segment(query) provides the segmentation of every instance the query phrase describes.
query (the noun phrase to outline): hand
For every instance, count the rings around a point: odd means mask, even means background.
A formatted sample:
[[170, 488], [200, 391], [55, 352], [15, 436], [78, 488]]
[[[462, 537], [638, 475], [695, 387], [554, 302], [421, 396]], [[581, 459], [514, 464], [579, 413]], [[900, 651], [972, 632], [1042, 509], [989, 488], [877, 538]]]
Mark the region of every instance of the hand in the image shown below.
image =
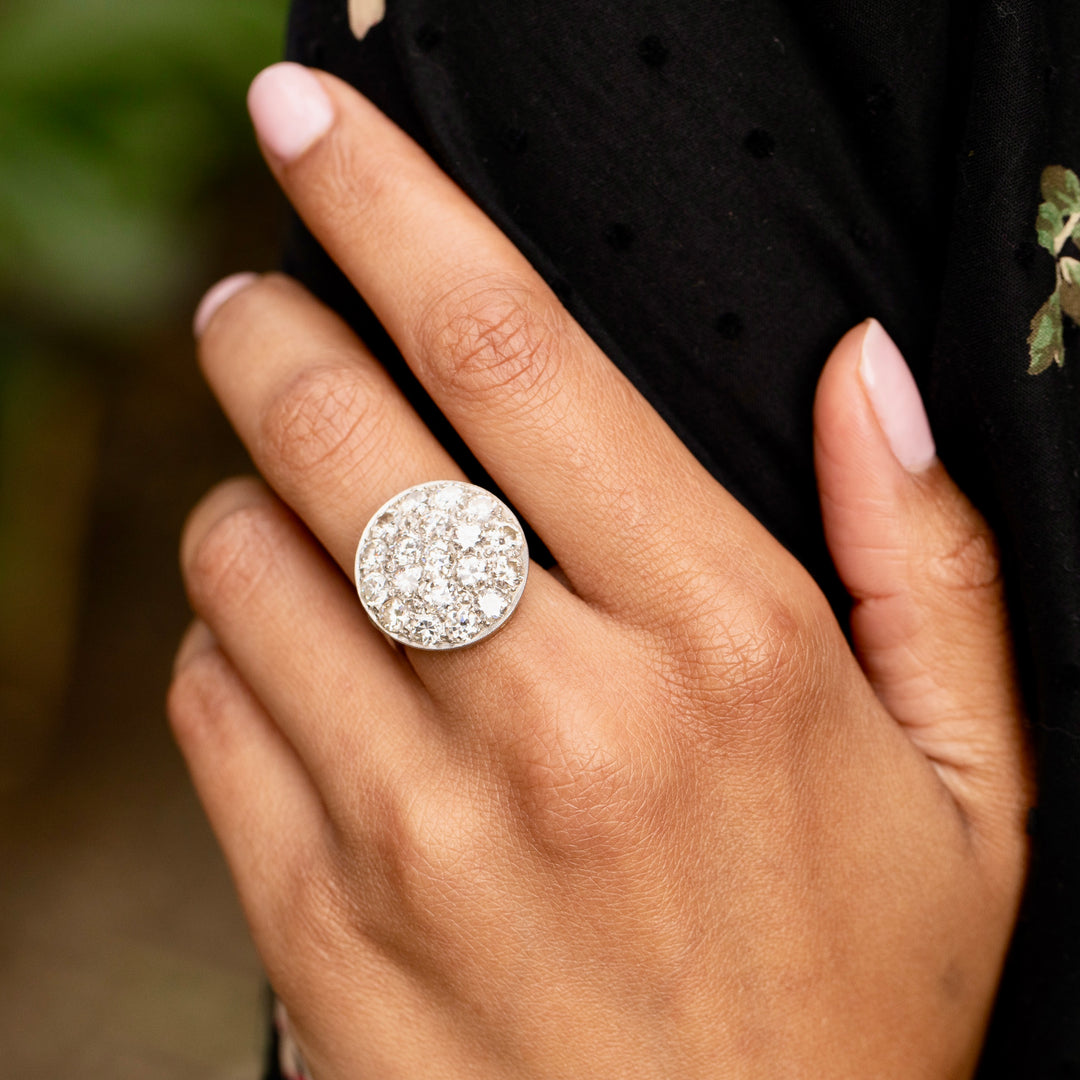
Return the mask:
[[717, 484], [574, 322], [518, 252], [412, 142], [342, 82], [285, 64], [256, 80], [250, 103], [270, 165], [296, 208], [375, 311], [430, 394], [557, 559], [560, 576], [533, 567], [521, 605], [502, 631], [470, 648], [437, 654], [395, 649], [367, 622], [348, 577], [359, 532], [374, 509], [407, 485], [462, 475], [369, 353], [336, 316], [282, 276], [233, 281], [200, 312], [200, 355], [207, 377], [270, 487], [245, 479], [220, 486], [191, 515], [181, 560], [197, 621], [180, 651], [169, 703], [171, 722], [233, 873], [258, 948], [317, 1080], [375, 1077], [956, 1077], [973, 1070], [1022, 888], [1029, 785], [993, 538], [937, 462], [913, 381], [881, 327], [868, 322], [845, 336], [823, 372], [816, 408], [817, 463], [829, 545], [853, 599], [855, 658], [821, 593], [797, 562]]

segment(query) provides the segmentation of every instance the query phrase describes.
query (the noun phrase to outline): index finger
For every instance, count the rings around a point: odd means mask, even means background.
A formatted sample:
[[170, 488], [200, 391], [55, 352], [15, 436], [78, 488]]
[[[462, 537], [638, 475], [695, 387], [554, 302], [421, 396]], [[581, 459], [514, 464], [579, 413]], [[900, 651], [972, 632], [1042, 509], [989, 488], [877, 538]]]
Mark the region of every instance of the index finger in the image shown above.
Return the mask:
[[725, 494], [642, 396], [592, 342], [516, 248], [419, 147], [360, 95], [336, 78], [294, 65], [275, 65], [256, 78], [248, 101], [266, 156], [282, 186], [310, 228], [373, 309], [429, 393], [492, 476], [540, 534], [580, 595], [610, 609], [634, 605], [672, 576], [681, 576], [702, 549], [693, 542], [695, 531], [714, 550], [727, 539], [746, 551], [768, 535], [735, 501]]

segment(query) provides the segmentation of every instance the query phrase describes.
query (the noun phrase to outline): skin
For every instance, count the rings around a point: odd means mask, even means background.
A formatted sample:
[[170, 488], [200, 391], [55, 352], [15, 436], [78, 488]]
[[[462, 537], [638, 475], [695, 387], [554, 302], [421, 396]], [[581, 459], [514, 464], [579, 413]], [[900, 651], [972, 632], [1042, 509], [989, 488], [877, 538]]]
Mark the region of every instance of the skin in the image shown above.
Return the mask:
[[426, 388], [558, 560], [558, 575], [533, 566], [520, 608], [501, 632], [468, 649], [429, 654], [394, 648], [366, 621], [349, 576], [357, 537], [372, 510], [407, 485], [462, 475], [362, 344], [334, 314], [286, 277], [262, 276], [227, 300], [211, 318], [198, 348], [206, 376], [265, 479], [227, 481], [195, 508], [182, 538], [182, 569], [197, 620], [178, 653], [169, 719], [227, 858], [259, 952], [316, 1078], [966, 1077], [976, 1061], [1021, 893], [1026, 859], [1024, 816], [1032, 798], [993, 537], [937, 461], [914, 473], [897, 462], [858, 373], [866, 323], [845, 336], [824, 368], [814, 411], [819, 482], [830, 550], [855, 601], [851, 648], [812, 578], [704, 469], [569, 316], [518, 252], [412, 142], [344, 83], [319, 75], [335, 109], [331, 130], [293, 160], [268, 159], [290, 200], [378, 315]]

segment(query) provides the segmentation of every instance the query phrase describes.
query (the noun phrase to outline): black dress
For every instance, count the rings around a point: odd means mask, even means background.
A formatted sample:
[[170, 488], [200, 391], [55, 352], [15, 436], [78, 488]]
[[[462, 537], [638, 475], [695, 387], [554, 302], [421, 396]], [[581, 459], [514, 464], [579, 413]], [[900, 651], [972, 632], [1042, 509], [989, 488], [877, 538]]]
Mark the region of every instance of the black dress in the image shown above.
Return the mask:
[[[295, 0], [289, 28], [288, 58], [333, 72], [353, 83], [431, 152], [536, 266], [575, 316], [711, 470], [814, 574], [843, 620], [847, 602], [825, 551], [812, 466], [811, 403], [818, 375], [831, 347], [850, 326], [872, 314], [882, 321], [912, 366], [925, 398], [942, 460], [994, 526], [1001, 543], [1016, 645], [1039, 764], [1039, 806], [1031, 815], [1035, 862], [979, 1077], [1080, 1077], [1080, 600], [1080, 334], [1080, 267], [1071, 214], [1080, 208], [1080, 60], [1080, 5], [1074, 0], [865, 0], [388, 0], [386, 16], [359, 41], [350, 30], [346, 0]], [[479, 483], [486, 479], [412, 378], [376, 321], [298, 223], [290, 239], [285, 267], [350, 319]]]

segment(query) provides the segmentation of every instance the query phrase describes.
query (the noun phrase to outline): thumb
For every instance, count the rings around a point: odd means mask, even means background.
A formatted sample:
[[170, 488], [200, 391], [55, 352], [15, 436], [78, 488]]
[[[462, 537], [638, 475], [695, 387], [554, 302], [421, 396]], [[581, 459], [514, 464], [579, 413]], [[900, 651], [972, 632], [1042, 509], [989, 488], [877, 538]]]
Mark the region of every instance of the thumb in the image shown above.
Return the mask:
[[986, 522], [954, 484], [939, 461], [918, 388], [899, 351], [879, 323], [871, 319], [850, 331], [834, 350], [820, 378], [815, 405], [815, 457], [826, 538], [838, 572], [854, 601], [851, 626], [854, 646], [865, 673], [886, 708], [936, 769], [968, 819], [1018, 828], [1030, 799], [1022, 723], [996, 545]]

